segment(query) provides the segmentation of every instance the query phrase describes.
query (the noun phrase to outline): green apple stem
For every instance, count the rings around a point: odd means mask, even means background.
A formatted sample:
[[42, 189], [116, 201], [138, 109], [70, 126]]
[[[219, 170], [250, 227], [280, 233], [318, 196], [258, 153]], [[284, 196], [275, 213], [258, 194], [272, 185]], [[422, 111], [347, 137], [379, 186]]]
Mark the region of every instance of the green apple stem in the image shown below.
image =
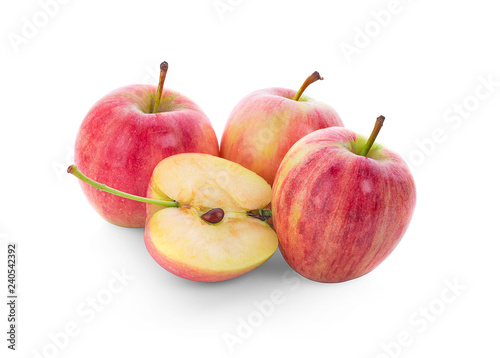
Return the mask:
[[103, 184], [97, 182], [87, 177], [82, 173], [78, 169], [75, 165], [70, 165], [66, 171], [84, 182], [98, 189], [118, 196], [137, 201], [147, 203], [165, 206], [168, 207], [179, 207], [180, 205], [178, 202], [152, 199], [134, 195], [123, 192], [116, 189], [111, 188]]
[[262, 221], [266, 221], [270, 219], [272, 217], [272, 213], [270, 209], [257, 209], [259, 210], [248, 211], [247, 214], [248, 216], [256, 218]]
[[261, 209], [259, 210], [260, 214], [260, 215], [270, 217], [272, 216], [272, 213], [270, 209]]
[[296, 94], [293, 100], [298, 101], [305, 90], [309, 85], [319, 80], [323, 80], [323, 79], [317, 71], [316, 71], [308, 77], [302, 85], [298, 92]]
[[168, 69], [168, 63], [164, 61], [164, 62], [161, 63], [160, 68], [161, 70], [159, 82], [157, 90], [153, 109], [152, 113], [157, 113], [160, 103], [163, 91], [163, 88], [166, 76]]
[[379, 133], [383, 125], [385, 118], [385, 117], [381, 115], [377, 119], [373, 130], [369, 138], [362, 149], [359, 155], [362, 156], [367, 156]]
[[[134, 195], [126, 193], [97, 182], [87, 177], [74, 165], [70, 165], [66, 171], [84, 182], [96, 188], [96, 189], [104, 191], [114, 195], [141, 202], [169, 207], [180, 207], [181, 205], [179, 202], [153, 199]], [[225, 214], [222, 208], [215, 208], [210, 210], [201, 216], [207, 222], [214, 224], [220, 222], [224, 217]], [[270, 218], [272, 214], [270, 209], [259, 209], [257, 210], [247, 212], [247, 215], [258, 218], [266, 222]]]

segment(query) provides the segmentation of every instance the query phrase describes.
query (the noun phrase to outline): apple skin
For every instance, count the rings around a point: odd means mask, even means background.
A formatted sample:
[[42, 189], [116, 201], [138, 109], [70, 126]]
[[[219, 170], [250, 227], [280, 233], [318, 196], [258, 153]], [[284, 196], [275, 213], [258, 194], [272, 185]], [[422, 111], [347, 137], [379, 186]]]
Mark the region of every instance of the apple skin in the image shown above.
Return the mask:
[[221, 141], [221, 157], [235, 162], [255, 172], [272, 185], [278, 168], [283, 158], [292, 145], [302, 137], [316, 130], [333, 126], [343, 126], [342, 121], [336, 111], [328, 105], [314, 100], [304, 95], [297, 101], [293, 100], [296, 91], [283, 88], [270, 88], [253, 92], [245, 97], [235, 106], [228, 119]]
[[328, 128], [311, 133], [297, 142], [286, 155], [278, 171], [273, 187], [272, 203], [273, 207], [273, 223], [279, 239], [279, 246], [284, 258], [293, 269], [305, 277], [318, 282], [341, 282], [357, 278], [372, 271], [392, 252], [403, 236], [410, 222], [416, 202], [416, 190], [414, 181], [407, 165], [399, 155], [375, 143], [367, 157], [357, 155], [367, 139], [345, 128]]
[[[146, 196], [151, 175], [157, 163], [164, 158], [178, 153], [195, 152], [211, 154], [217, 156], [219, 153], [216, 135], [208, 118], [197, 105], [188, 98], [172, 90], [164, 89], [158, 113], [150, 113], [156, 92], [156, 87], [149, 85], [130, 85], [113, 91], [97, 102], [87, 114], [78, 132], [75, 148], [75, 163], [89, 177], [116, 189], [135, 195]], [[146, 204], [116, 196], [96, 189], [82, 182], [81, 186], [88, 200], [97, 212], [106, 220], [119, 226], [140, 228], [145, 226], [146, 214]]]

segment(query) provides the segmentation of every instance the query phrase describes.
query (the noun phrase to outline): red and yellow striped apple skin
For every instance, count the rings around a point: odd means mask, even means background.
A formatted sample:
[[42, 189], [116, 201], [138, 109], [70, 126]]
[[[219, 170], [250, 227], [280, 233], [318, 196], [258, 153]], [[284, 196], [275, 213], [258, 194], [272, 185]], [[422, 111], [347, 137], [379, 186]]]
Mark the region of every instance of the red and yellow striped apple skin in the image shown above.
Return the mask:
[[416, 190], [414, 181], [407, 165], [400, 156], [375, 144], [368, 158], [352, 153], [354, 142], [367, 140], [344, 128], [328, 128], [311, 133], [296, 143], [286, 155], [278, 171], [273, 187], [272, 205], [274, 226], [279, 238], [279, 246], [284, 258], [293, 269], [305, 277], [318, 282], [342, 282], [362, 276], [376, 268], [394, 249], [404, 234], [410, 222], [416, 202]]
[[[196, 104], [188, 98], [172, 90], [164, 89], [162, 102], [168, 103], [169, 111], [158, 113], [147, 113], [147, 109], [155, 98], [156, 87], [149, 85], [130, 85], [116, 90], [107, 95], [95, 104], [86, 116], [78, 133], [75, 148], [75, 163], [83, 173], [95, 180], [116, 189], [135, 195], [146, 196], [151, 175], [157, 163], [166, 157], [179, 153], [192, 152], [206, 153], [218, 156], [219, 151], [217, 138], [208, 118]], [[117, 196], [101, 191], [81, 182], [81, 187], [91, 205], [104, 219], [118, 226], [131, 227], [144, 227], [146, 219], [146, 204]]]
[[343, 126], [342, 120], [336, 111], [330, 106], [305, 96], [301, 97], [300, 101], [292, 100], [297, 91], [281, 88], [271, 88], [253, 92], [244, 98], [235, 106], [228, 119], [221, 141], [221, 157], [236, 162], [260, 175], [272, 186], [279, 165], [286, 153], [295, 142], [304, 136], [316, 130], [333, 126]]

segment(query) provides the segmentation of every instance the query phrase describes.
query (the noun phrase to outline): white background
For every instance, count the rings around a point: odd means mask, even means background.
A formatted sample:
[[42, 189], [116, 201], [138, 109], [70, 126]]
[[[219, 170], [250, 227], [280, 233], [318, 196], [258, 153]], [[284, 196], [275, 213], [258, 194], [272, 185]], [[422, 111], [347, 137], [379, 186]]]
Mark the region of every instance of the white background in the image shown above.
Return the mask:
[[[232, 9], [218, 15], [213, 1], [66, 1], [46, 14], [37, 0], [1, 2], [1, 101], [0, 154], [1, 158], [0, 213], [0, 291], [6, 296], [6, 243], [12, 241], [19, 243], [18, 351], [13, 354], [6, 349], [7, 312], [3, 297], [0, 302], [1, 356], [26, 357], [73, 357], [134, 356], [213, 357], [441, 357], [500, 356], [498, 342], [500, 315], [498, 205], [498, 154], [500, 131], [500, 60], [498, 7], [494, 1], [408, 0], [392, 1], [220, 1]], [[245, 95], [257, 89], [275, 86], [295, 89], [316, 69], [326, 79], [309, 87], [306, 94], [334, 106], [349, 129], [368, 135], [380, 113], [387, 118], [378, 142], [403, 155], [412, 166], [418, 190], [417, 208], [408, 232], [392, 255], [371, 274], [344, 284], [319, 284], [302, 278], [291, 271], [278, 252], [260, 268], [237, 279], [211, 285], [179, 279], [164, 270], [148, 255], [143, 242], [143, 230], [118, 228], [102, 220], [88, 204], [75, 179], [62, 172], [72, 160], [72, 150], [79, 125], [92, 104], [113, 89], [133, 83], [156, 83], [162, 60], [171, 64], [165, 86], [183, 93], [198, 103], [210, 118], [219, 138], [231, 108]], [[116, 271], [132, 276], [115, 294], [107, 295]], [[256, 307], [281, 292], [282, 299], [264, 316]], [[86, 302], [96, 297], [105, 303], [90, 313]], [[67, 340], [61, 334], [69, 325], [76, 332]], [[356, 53], [347, 56], [341, 48], [358, 45]], [[231, 334], [239, 340], [232, 347], [223, 339]], [[488, 89], [480, 83], [489, 81], [497, 84]], [[38, 24], [29, 33], [27, 22]]]

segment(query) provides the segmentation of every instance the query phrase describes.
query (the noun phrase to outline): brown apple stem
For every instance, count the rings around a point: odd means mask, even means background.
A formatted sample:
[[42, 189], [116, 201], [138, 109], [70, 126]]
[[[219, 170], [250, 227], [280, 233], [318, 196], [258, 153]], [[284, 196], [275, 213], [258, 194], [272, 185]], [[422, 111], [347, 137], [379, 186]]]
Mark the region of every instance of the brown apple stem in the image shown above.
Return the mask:
[[164, 62], [161, 63], [160, 67], [161, 71], [157, 90], [153, 109], [152, 113], [157, 113], [160, 103], [163, 91], [163, 88], [166, 76], [168, 69], [168, 63], [164, 61]]
[[70, 165], [66, 171], [84, 182], [96, 188], [96, 189], [104, 191], [114, 195], [141, 202], [153, 204], [160, 205], [168, 207], [179, 207], [180, 205], [178, 202], [152, 199], [134, 195], [123, 192], [116, 189], [111, 188], [103, 184], [97, 182], [87, 177], [82, 173], [78, 169], [75, 165]]
[[378, 117], [376, 121], [375, 126], [369, 138], [362, 149], [359, 155], [362, 156], [367, 156], [379, 133], [383, 125], [385, 119], [386, 118], [382, 115]]
[[298, 92], [296, 94], [293, 100], [298, 101], [305, 90], [309, 85], [319, 80], [323, 80], [323, 79], [317, 71], [316, 71], [308, 77], [302, 85]]
[[201, 218], [209, 223], [214, 224], [219, 223], [223, 219], [225, 214], [223, 209], [219, 208], [215, 208], [210, 210], [201, 216]]

